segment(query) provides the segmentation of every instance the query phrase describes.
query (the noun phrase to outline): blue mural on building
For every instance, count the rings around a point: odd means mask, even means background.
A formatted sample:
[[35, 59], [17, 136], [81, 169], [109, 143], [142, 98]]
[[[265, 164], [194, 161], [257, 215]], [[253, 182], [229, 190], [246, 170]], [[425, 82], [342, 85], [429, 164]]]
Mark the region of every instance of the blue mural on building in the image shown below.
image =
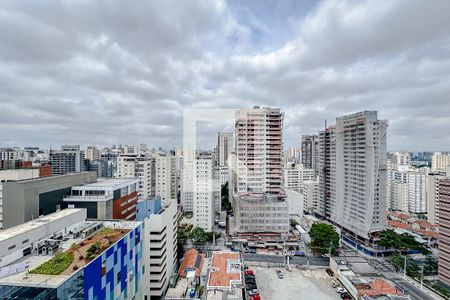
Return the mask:
[[142, 239], [144, 225], [143, 223], [129, 232], [113, 245], [92, 261], [84, 268], [84, 299], [89, 300], [101, 300], [106, 299], [110, 300], [121, 299], [127, 299], [136, 295], [141, 287], [141, 278], [144, 271], [144, 267], [142, 257], [143, 244]]

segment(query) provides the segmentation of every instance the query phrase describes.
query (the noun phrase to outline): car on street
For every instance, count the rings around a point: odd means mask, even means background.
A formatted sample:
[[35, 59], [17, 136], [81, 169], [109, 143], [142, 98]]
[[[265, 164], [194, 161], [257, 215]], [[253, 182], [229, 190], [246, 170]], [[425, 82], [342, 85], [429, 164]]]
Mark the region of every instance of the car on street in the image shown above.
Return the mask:
[[346, 293], [347, 292], [346, 289], [345, 289], [341, 287], [338, 287], [335, 289], [337, 293]]
[[259, 294], [251, 296], [250, 295], [250, 300], [261, 300], [261, 298]]
[[332, 284], [333, 288], [337, 288], [339, 285], [339, 284], [336, 280], [332, 280]]
[[257, 289], [257, 285], [256, 284], [248, 283], [250, 284], [246, 284], [245, 288], [247, 291], [252, 290], [253, 290]]
[[329, 268], [327, 268], [326, 271], [327, 274], [332, 277], [334, 276], [334, 272]]
[[245, 271], [245, 275], [254, 275], [254, 273], [252, 269], [248, 269]]
[[301, 251], [292, 251], [291, 255], [294, 256], [299, 256], [303, 257], [307, 255], [303, 252]]
[[341, 296], [341, 299], [347, 300], [351, 300], [353, 299], [351, 295], [352, 294], [347, 293], [349, 292], [343, 292], [345, 293], [341, 293], [340, 298]]
[[282, 271], [280, 270], [276, 270], [277, 275], [279, 279], [283, 279], [284, 277], [284, 275]]
[[259, 290], [258, 289], [255, 289], [248, 291], [249, 296], [259, 295]]

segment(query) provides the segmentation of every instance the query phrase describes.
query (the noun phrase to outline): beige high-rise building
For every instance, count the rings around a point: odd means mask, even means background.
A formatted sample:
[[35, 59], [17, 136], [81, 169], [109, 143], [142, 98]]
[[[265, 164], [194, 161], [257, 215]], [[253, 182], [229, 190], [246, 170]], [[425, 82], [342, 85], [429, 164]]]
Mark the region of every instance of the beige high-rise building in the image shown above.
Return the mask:
[[231, 153], [234, 147], [233, 137], [233, 133], [220, 132], [218, 133], [217, 152], [216, 157], [216, 161], [219, 166], [228, 166], [228, 159], [231, 155]]
[[431, 166], [432, 171], [441, 171], [446, 172], [448, 167], [450, 166], [450, 154], [444, 154], [440, 152], [435, 152], [432, 156], [432, 168]]
[[261, 193], [278, 194], [282, 193], [282, 182], [283, 170], [282, 159], [283, 155], [282, 142], [283, 114], [279, 108], [273, 108], [256, 106], [251, 109], [242, 109], [236, 112], [236, 144], [237, 166], [237, 193]]
[[94, 146], [88, 146], [86, 150], [85, 158], [91, 161], [98, 160], [100, 157], [100, 150], [98, 149]]
[[391, 201], [392, 209], [401, 211], [408, 212], [409, 207], [408, 205], [409, 201], [409, 197], [408, 188], [409, 187], [408, 183], [406, 183], [398, 181], [392, 181], [390, 186], [391, 190]]

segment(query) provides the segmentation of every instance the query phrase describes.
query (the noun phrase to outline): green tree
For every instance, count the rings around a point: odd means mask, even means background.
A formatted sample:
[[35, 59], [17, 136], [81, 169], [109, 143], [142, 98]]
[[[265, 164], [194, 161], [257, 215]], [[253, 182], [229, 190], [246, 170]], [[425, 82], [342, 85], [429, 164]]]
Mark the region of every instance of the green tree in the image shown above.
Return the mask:
[[208, 233], [206, 231], [199, 227], [195, 227], [191, 232], [189, 238], [195, 243], [204, 243], [208, 242], [210, 237]]
[[296, 219], [292, 218], [290, 220], [290, 225], [291, 227], [295, 227], [295, 226], [299, 225], [299, 224]]
[[413, 236], [407, 233], [399, 234], [395, 233], [395, 231], [391, 229], [388, 229], [380, 232], [379, 236], [380, 240], [378, 244], [387, 248], [390, 248], [400, 252], [404, 252], [410, 250], [415, 250], [420, 252], [425, 255], [430, 253], [428, 247], [417, 241], [415, 239]]
[[311, 247], [314, 252], [318, 252], [324, 254], [328, 252], [331, 246], [332, 253], [336, 253], [336, 249], [338, 248], [339, 244], [339, 234], [335, 230], [333, 226], [328, 224], [322, 223], [313, 224], [309, 232], [309, 235], [311, 239]]
[[231, 209], [231, 204], [229, 200], [228, 182], [227, 182], [221, 186], [221, 206], [223, 211], [227, 211]]

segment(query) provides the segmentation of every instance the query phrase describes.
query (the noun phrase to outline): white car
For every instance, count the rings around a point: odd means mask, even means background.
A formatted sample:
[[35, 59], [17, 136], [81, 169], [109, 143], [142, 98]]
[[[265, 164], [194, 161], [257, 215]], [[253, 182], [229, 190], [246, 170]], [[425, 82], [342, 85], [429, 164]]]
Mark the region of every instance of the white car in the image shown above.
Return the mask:
[[333, 279], [332, 284], [333, 288], [335, 288], [339, 287], [339, 283], [338, 283], [334, 280]]
[[335, 289], [337, 293], [345, 293], [346, 291], [347, 290], [341, 287], [338, 287]]

